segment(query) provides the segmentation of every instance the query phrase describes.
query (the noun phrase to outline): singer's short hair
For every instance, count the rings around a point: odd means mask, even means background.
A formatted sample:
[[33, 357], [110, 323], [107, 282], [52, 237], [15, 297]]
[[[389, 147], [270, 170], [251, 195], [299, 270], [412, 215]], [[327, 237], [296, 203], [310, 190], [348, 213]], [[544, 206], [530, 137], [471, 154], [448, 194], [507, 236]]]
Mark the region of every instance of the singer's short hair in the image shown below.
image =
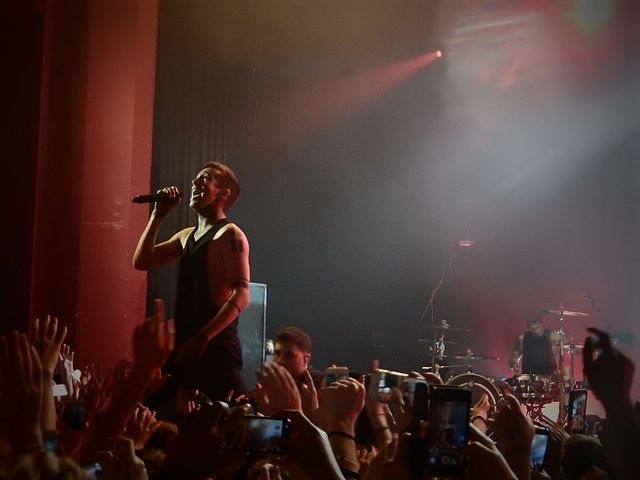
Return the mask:
[[238, 179], [232, 169], [226, 165], [218, 162], [208, 162], [201, 168], [211, 168], [214, 172], [214, 178], [218, 187], [225, 188], [229, 188], [230, 194], [225, 203], [223, 208], [225, 212], [234, 204], [240, 193], [240, 187]]

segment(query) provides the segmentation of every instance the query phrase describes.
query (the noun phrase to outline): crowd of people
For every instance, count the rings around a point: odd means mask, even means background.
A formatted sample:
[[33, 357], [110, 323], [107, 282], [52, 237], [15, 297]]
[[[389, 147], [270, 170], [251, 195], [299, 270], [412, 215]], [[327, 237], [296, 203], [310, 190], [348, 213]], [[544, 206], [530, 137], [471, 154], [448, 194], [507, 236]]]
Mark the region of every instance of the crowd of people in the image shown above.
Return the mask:
[[[437, 374], [384, 372], [374, 362], [371, 373], [346, 375], [347, 368], [335, 368], [330, 378], [310, 370], [311, 338], [294, 325], [276, 334], [272, 361], [257, 370], [257, 388], [248, 392], [241, 374], [242, 356], [237, 333], [238, 316], [249, 303], [249, 243], [243, 231], [225, 216], [241, 190], [235, 174], [227, 166], [214, 162], [206, 164], [193, 179], [189, 205], [197, 212], [198, 223], [159, 243], [156, 239], [163, 217], [180, 204], [182, 196], [176, 187], [163, 188], [133, 256], [134, 268], [145, 270], [180, 261], [175, 315], [169, 320], [162, 300], [154, 300], [151, 316], [133, 329], [132, 361], [121, 360], [105, 373], [97, 364], [76, 369], [73, 347], [64, 343], [67, 330], [56, 318], [33, 319], [27, 332], [13, 332], [0, 338], [0, 479], [125, 479], [336, 480], [341, 479], [400, 480], [455, 477], [469, 479], [631, 480], [640, 477], [640, 421], [629, 394], [635, 366], [612, 345], [607, 333], [591, 328], [592, 337], [586, 339], [583, 353], [585, 377], [606, 411], [605, 427], [580, 436], [564, 430], [564, 419], [557, 421], [544, 417], [532, 421], [516, 397], [508, 393], [492, 404], [485, 394], [473, 405], [462, 387], [444, 387]], [[512, 364], [523, 354], [526, 369], [554, 369], [546, 356], [527, 356], [527, 346], [552, 341], [536, 318], [515, 345]], [[536, 427], [544, 428], [549, 438], [546, 455], [532, 468], [532, 446]], [[388, 377], [396, 382], [387, 385], [382, 379]], [[412, 384], [415, 390], [401, 388]]]
[[[367, 392], [367, 376], [347, 377], [327, 385], [309, 370], [310, 343], [307, 335], [296, 327], [285, 328], [277, 340], [274, 361], [258, 370], [258, 389], [225, 402], [213, 401], [193, 388], [180, 387], [175, 403], [176, 415], [171, 419], [161, 418], [146, 407], [144, 401], [160, 389], [167, 376], [160, 370], [175, 348], [174, 320], [166, 320], [162, 301], [156, 300], [152, 316], [133, 331], [133, 360], [118, 362], [106, 375], [94, 364], [77, 371], [72, 348], [64, 344], [66, 329], [55, 317], [32, 321], [29, 333], [13, 332], [0, 339], [0, 398], [1, 426], [0, 478], [211, 479], [387, 479], [432, 478], [428, 465], [418, 472], [415, 467], [415, 445], [412, 438], [417, 428], [429, 432], [428, 420], [415, 425], [416, 417], [402, 395], [393, 395], [389, 402], [380, 402]], [[584, 371], [595, 395], [607, 411], [599, 437], [568, 434], [557, 421], [541, 420], [550, 433], [549, 447], [542, 470], [532, 470], [531, 448], [535, 426], [514, 396], [507, 394], [493, 407], [483, 397], [472, 409], [464, 453], [466, 465], [460, 479], [635, 479], [640, 471], [640, 421], [629, 395], [634, 367], [631, 361], [612, 346], [606, 333], [593, 329], [585, 342]], [[246, 426], [248, 418], [272, 436], [257, 448], [228, 444]], [[437, 376], [425, 378], [427, 384], [438, 385]], [[259, 421], [261, 415], [273, 424], [266, 427]]]

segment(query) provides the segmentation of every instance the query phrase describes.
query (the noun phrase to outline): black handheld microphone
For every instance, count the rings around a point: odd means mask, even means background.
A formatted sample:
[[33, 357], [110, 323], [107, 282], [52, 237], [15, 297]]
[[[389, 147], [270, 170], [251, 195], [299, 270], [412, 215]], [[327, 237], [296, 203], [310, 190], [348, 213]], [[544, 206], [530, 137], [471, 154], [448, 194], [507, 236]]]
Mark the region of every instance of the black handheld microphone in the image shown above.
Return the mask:
[[[132, 202], [138, 204], [150, 203], [154, 203], [165, 200], [170, 200], [171, 198], [168, 193], [164, 192], [158, 192], [160, 193], [133, 196], [131, 199]], [[178, 195], [181, 197], [181, 194]]]

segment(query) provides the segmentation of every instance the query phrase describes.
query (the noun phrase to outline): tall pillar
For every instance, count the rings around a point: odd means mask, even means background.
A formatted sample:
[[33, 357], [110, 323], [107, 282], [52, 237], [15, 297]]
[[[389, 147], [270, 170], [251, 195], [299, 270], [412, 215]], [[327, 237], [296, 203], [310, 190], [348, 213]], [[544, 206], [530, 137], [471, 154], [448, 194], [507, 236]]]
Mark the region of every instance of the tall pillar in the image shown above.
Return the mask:
[[129, 200], [132, 195], [149, 188], [154, 90], [158, 0], [51, 0], [46, 3], [40, 132], [36, 194], [31, 302], [31, 316], [55, 313], [70, 329], [70, 342], [78, 352], [79, 364], [94, 361], [111, 365], [119, 358], [130, 355], [132, 327], [145, 317], [146, 275], [131, 268], [131, 259], [137, 238], [147, 220], [147, 208], [132, 205]]

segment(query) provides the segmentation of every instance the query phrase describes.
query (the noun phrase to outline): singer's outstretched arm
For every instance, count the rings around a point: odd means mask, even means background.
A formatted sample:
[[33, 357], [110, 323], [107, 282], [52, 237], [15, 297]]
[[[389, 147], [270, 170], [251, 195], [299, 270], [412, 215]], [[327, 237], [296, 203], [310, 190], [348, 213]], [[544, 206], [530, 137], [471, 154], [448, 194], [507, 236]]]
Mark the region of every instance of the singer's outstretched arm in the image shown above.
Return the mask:
[[155, 204], [147, 225], [143, 231], [133, 256], [133, 267], [137, 270], [147, 270], [165, 265], [180, 257], [183, 247], [193, 228], [186, 228], [177, 233], [167, 241], [156, 244], [156, 240], [162, 219], [165, 215], [178, 206], [182, 200], [182, 196], [178, 187], [166, 187], [157, 192], [166, 194], [168, 198]]
[[140, 238], [133, 256], [133, 267], [138, 270], [146, 270], [165, 265], [180, 257], [184, 244], [194, 227], [187, 228], [176, 233], [169, 240], [156, 244], [157, 236], [162, 218], [181, 203], [181, 194], [177, 187], [167, 187], [157, 191], [167, 194], [168, 198], [155, 204], [151, 215], [147, 225]]
[[168, 264], [180, 257], [185, 242], [194, 227], [189, 227], [178, 232], [172, 236], [169, 240], [156, 244], [156, 239], [160, 224], [160, 218], [152, 214], [147, 225], [140, 238], [133, 256], [133, 267], [138, 270], [146, 270]]

